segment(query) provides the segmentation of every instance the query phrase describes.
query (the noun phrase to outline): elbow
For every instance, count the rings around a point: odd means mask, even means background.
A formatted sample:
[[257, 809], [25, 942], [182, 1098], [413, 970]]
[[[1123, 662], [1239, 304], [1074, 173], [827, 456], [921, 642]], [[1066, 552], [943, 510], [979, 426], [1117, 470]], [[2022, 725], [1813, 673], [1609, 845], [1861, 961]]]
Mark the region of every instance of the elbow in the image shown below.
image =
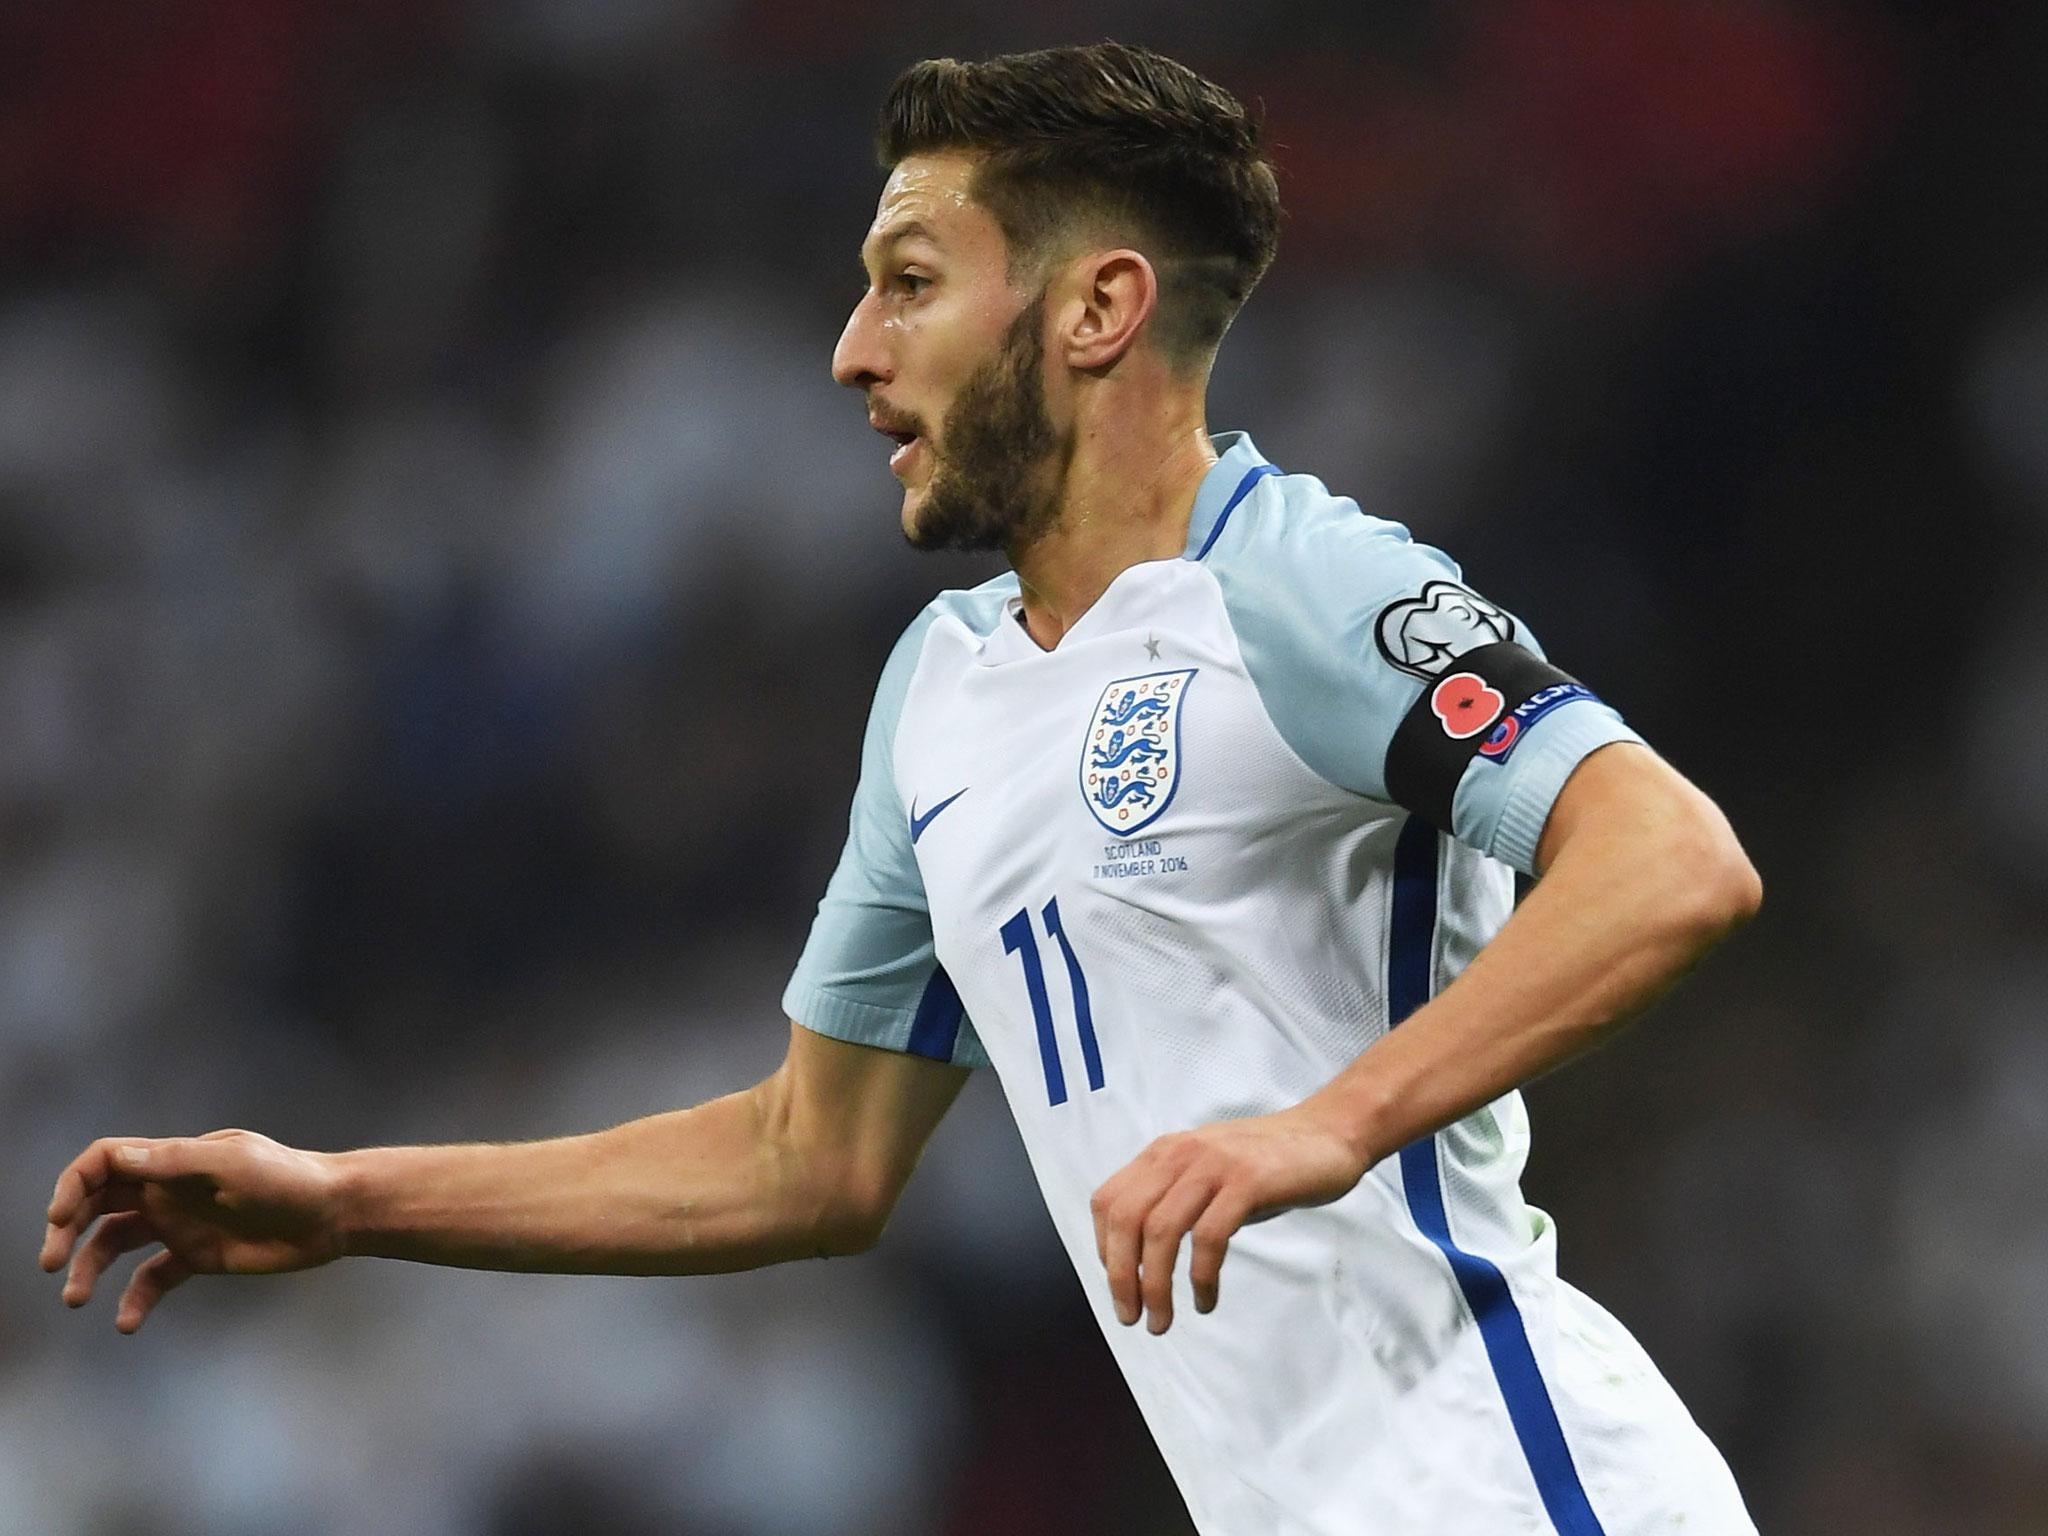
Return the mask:
[[861, 1224], [835, 1228], [828, 1231], [818, 1250], [819, 1256], [827, 1258], [854, 1257], [868, 1252], [878, 1244], [883, 1230], [881, 1225]]
[[838, 1258], [858, 1256], [869, 1251], [879, 1242], [881, 1227], [864, 1224], [834, 1221], [822, 1224], [816, 1234], [816, 1240], [812, 1247], [816, 1256], [823, 1258]]
[[871, 1250], [879, 1241], [901, 1188], [880, 1175], [862, 1170], [855, 1150], [839, 1139], [801, 1134], [787, 1072], [777, 1072], [752, 1090], [756, 1109], [755, 1131], [769, 1168], [763, 1184], [768, 1193], [767, 1214], [777, 1251], [783, 1258], [852, 1256]]
[[1761, 877], [1719, 811], [1708, 806], [1671, 851], [1670, 864], [1678, 886], [1675, 902], [1678, 925], [1704, 949], [1712, 947], [1752, 920], [1760, 909], [1763, 895]]
[[814, 1234], [816, 1250], [825, 1257], [846, 1257], [865, 1253], [879, 1244], [906, 1182], [884, 1166], [876, 1166], [849, 1150], [813, 1159], [817, 1174]]
[[1737, 860], [1739, 867], [1735, 875], [1736, 888], [1730, 910], [1730, 922], [1731, 930], [1745, 925], [1756, 917], [1762, 907], [1763, 887], [1760, 875], [1747, 856], [1737, 849]]
[[1730, 860], [1718, 866], [1703, 880], [1695, 922], [1696, 932], [1709, 944], [1718, 943], [1744, 926], [1756, 916], [1762, 904], [1762, 887], [1760, 877], [1752, 864], [1738, 849]]
[[885, 1230], [894, 1206], [893, 1192], [846, 1190], [839, 1192], [828, 1205], [816, 1227], [817, 1250], [822, 1257], [849, 1257], [868, 1252], [878, 1244]]
[[1648, 752], [1619, 744], [1590, 756], [1568, 780], [1542, 833], [1536, 863], [1545, 878], [1566, 866], [1601, 870], [1585, 889], [1597, 888], [1603, 876], [1613, 897], [1613, 915], [1658, 949], [1680, 951], [1674, 957], [1681, 965], [1697, 958], [1757, 915], [1762, 899], [1761, 879], [1723, 814], [1710, 798]]

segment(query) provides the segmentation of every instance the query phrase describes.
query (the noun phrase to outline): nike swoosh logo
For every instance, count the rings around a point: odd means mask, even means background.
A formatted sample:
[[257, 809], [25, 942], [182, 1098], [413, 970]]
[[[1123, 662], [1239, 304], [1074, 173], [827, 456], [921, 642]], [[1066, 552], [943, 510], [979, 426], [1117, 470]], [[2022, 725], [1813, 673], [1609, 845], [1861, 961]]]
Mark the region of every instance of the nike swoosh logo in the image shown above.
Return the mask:
[[934, 806], [920, 817], [916, 812], [914, 800], [911, 808], [910, 821], [910, 840], [914, 845], [934, 819], [968, 791], [964, 788]]

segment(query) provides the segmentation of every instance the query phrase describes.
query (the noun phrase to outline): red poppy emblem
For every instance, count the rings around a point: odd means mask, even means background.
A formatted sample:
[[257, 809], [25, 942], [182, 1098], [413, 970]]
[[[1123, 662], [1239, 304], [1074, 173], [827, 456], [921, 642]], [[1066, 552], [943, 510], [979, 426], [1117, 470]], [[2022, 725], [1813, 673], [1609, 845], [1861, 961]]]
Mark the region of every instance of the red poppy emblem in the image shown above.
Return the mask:
[[1458, 740], [1467, 739], [1487, 729], [1498, 719], [1505, 706], [1504, 695], [1471, 672], [1461, 672], [1445, 677], [1435, 687], [1431, 696], [1431, 708], [1449, 737]]

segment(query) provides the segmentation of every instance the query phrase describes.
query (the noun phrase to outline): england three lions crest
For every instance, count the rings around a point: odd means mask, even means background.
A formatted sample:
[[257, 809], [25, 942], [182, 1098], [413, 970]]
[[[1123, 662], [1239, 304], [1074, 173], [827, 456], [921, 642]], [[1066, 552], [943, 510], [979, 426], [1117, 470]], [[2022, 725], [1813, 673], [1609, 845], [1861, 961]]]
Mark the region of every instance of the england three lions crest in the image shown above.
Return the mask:
[[1122, 835], [1134, 832], [1160, 817], [1172, 799], [1182, 774], [1179, 728], [1182, 707], [1197, 669], [1190, 668], [1115, 680], [1105, 688], [1094, 710], [1081, 753], [1079, 782], [1090, 811], [1105, 829]]

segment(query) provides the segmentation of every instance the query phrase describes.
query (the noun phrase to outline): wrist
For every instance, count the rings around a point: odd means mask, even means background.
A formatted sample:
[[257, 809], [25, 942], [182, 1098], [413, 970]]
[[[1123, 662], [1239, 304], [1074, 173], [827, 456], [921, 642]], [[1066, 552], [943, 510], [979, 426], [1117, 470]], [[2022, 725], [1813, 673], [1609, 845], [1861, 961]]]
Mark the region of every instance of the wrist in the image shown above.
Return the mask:
[[1381, 1131], [1387, 1119], [1382, 1096], [1370, 1079], [1356, 1081], [1356, 1064], [1299, 1105], [1298, 1111], [1323, 1134], [1339, 1142], [1362, 1175], [1398, 1149], [1386, 1143]]
[[371, 1199], [373, 1149], [318, 1154], [328, 1181], [327, 1209], [331, 1240], [337, 1257], [358, 1256], [371, 1251], [367, 1244], [372, 1230]]

